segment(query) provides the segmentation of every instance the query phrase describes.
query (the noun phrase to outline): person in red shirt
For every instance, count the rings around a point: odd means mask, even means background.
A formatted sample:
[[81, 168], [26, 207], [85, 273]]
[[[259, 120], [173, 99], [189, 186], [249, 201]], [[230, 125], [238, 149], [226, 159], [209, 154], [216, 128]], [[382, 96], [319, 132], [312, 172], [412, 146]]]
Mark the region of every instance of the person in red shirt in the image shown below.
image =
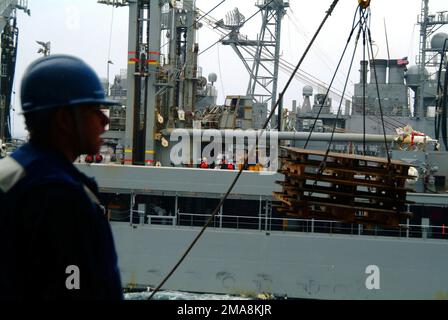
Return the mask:
[[207, 160], [208, 159], [204, 157], [201, 162], [200, 164], [200, 168], [203, 169], [208, 169], [209, 167]]

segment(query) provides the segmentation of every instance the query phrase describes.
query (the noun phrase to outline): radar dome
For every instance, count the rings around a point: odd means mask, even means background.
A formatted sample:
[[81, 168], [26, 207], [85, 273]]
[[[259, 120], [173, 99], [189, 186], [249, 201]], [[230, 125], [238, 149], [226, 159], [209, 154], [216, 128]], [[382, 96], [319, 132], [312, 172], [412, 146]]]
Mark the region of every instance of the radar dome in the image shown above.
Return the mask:
[[217, 77], [216, 73], [210, 73], [208, 76], [208, 78], [209, 82], [214, 83], [217, 81]]
[[448, 48], [448, 34], [444, 33], [438, 33], [432, 37], [431, 42], [431, 48], [434, 50], [440, 51], [444, 48], [443, 47], [446, 39], [447, 42], [446, 47], [447, 50]]
[[308, 86], [304, 86], [303, 89], [303, 95], [306, 96], [312, 96], [313, 94], [313, 89], [312, 87], [307, 85]]

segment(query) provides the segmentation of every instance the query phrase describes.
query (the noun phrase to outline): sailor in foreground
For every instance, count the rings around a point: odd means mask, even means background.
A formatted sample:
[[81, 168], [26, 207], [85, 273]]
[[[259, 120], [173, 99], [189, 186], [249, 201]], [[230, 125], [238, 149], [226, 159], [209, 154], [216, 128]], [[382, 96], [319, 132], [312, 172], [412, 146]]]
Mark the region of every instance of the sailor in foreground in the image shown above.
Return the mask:
[[116, 104], [105, 98], [103, 86], [93, 69], [80, 59], [65, 55], [52, 55], [38, 60], [30, 65], [24, 76], [21, 88], [21, 102], [26, 124], [30, 134], [30, 141], [10, 156], [0, 161], [0, 275], [0, 299], [62, 300], [83, 299], [115, 300], [123, 298], [116, 252], [110, 226], [98, 200], [98, 188], [95, 182], [78, 171], [72, 164], [81, 154], [97, 154], [101, 145], [101, 135], [109, 121], [101, 110], [102, 106]]

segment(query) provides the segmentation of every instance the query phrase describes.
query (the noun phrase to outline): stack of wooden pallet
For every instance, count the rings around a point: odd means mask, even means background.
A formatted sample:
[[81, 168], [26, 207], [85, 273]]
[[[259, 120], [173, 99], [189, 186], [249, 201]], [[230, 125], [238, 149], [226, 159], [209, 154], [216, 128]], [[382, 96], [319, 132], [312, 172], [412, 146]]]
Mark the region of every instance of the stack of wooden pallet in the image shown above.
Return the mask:
[[407, 191], [413, 191], [405, 187], [406, 180], [414, 178], [408, 175], [410, 165], [400, 161], [392, 160], [389, 164], [388, 159], [330, 152], [327, 156], [325, 151], [309, 150], [294, 148], [283, 148], [282, 163], [280, 171], [285, 175], [285, 180], [276, 182], [282, 185], [284, 191], [273, 194], [282, 204], [276, 208], [279, 212], [304, 218], [313, 218], [339, 220], [350, 223], [361, 223], [369, 225], [379, 225], [391, 227], [396, 227], [411, 215], [406, 209], [411, 202], [406, 200]]

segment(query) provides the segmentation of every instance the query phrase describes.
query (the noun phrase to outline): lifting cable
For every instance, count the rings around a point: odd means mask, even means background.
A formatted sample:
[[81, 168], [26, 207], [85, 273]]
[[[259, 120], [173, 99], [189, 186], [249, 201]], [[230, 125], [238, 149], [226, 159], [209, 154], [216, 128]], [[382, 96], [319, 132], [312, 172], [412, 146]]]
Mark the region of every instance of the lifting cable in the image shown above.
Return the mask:
[[[346, 52], [355, 30], [355, 29], [359, 27], [357, 36], [355, 42], [355, 46], [350, 66], [350, 70], [352, 68], [358, 42], [361, 32], [363, 37], [363, 61], [365, 61], [366, 46], [367, 48], [367, 54], [372, 64], [380, 113], [380, 117], [382, 126], [388, 163], [390, 165], [391, 161], [389, 149], [387, 142], [385, 123], [382, 107], [376, 69], [373, 51], [373, 43], [370, 28], [370, 21], [371, 14], [369, 4], [370, 6], [370, 1], [358, 0], [359, 4], [356, 10], [354, 20], [352, 24], [352, 29], [348, 38], [347, 42], [333, 76], [330, 86], [332, 85]], [[326, 153], [316, 174], [322, 174], [325, 168], [328, 157], [334, 137], [339, 116], [341, 109], [342, 103], [341, 101], [336, 116], [336, 121], [334, 121], [333, 129]], [[365, 87], [366, 80], [363, 78], [363, 153], [365, 156], [366, 148], [366, 114]], [[329, 94], [329, 87], [323, 100], [304, 146], [305, 150], [307, 148], [312, 135]], [[343, 93], [344, 95], [348, 82], [348, 75], [347, 77]], [[359, 20], [355, 23], [357, 14], [359, 11]]]
[[[384, 116], [386, 117], [384, 118], [389, 120], [388, 122], [394, 125], [395, 128], [399, 127], [403, 127], [407, 125], [407, 124], [400, 121], [401, 120], [396, 119], [391, 116]], [[375, 114], [376, 117], [379, 117], [377, 116], [379, 115]], [[388, 120], [383, 120], [386, 122]]]
[[[349, 75], [351, 72], [358, 45], [358, 43], [362, 29], [362, 23], [361, 21], [366, 18], [360, 11], [360, 17], [361, 15], [360, 22], [360, 26], [356, 37], [354, 49], [351, 59], [347, 77], [344, 86], [343, 92], [345, 93], [348, 83], [349, 79]], [[332, 141], [333, 143], [334, 136], [336, 129], [337, 121], [341, 112], [342, 102], [342, 100], [339, 104], [338, 110], [336, 116], [336, 120], [334, 124], [330, 140], [324, 160], [325, 162], [327, 158], [330, 151], [331, 145]], [[363, 136], [364, 150], [364, 155], [365, 153], [365, 130], [364, 128]], [[365, 113], [363, 118], [365, 122]], [[352, 32], [353, 34], [353, 29]]]
[[[445, 40], [444, 43], [442, 51], [441, 60], [439, 66], [438, 76], [437, 95], [437, 103], [435, 121], [435, 139], [439, 141], [440, 134], [440, 130], [442, 123], [443, 115], [442, 117], [443, 109], [443, 102], [442, 95], [444, 92], [442, 85], [442, 81], [441, 77], [445, 58], [445, 53], [447, 44], [447, 40]], [[446, 145], [445, 143], [445, 147], [447, 147]]]
[[[362, 76], [366, 78], [364, 79], [363, 80], [363, 100], [362, 104], [363, 114], [363, 154], [365, 157], [366, 151], [366, 99], [366, 91], [367, 77], [367, 73], [365, 69]], [[360, 26], [360, 31], [362, 28], [363, 34], [363, 63], [365, 63], [366, 59], [366, 26], [364, 25], [365, 26]], [[369, 61], [374, 58], [371, 58], [369, 52], [367, 52]], [[362, 11], [360, 7], [360, 16], [362, 15]]]
[[389, 147], [387, 141], [385, 125], [384, 121], [383, 110], [381, 101], [381, 97], [379, 87], [377, 73], [373, 52], [373, 44], [370, 27], [367, 27], [367, 32], [369, 44], [369, 47], [372, 58], [372, 67], [374, 72], [374, 76], [377, 94], [379, 109], [380, 110], [381, 122], [383, 130], [384, 141], [386, 152], [388, 163], [389, 166], [391, 163], [391, 156], [389, 151]]
[[221, 5], [227, 0], [222, 0], [222, 1], [210, 10], [204, 14], [198, 19], [194, 22], [196, 23], [191, 26], [190, 27], [190, 28], [194, 26], [197, 23], [204, 18], [208, 16]]
[[[357, 9], [354, 16], [352, 25], [352, 29], [349, 36], [345, 46], [342, 54], [332, 78], [332, 79], [327, 89], [324, 99], [323, 99], [316, 117], [314, 121], [307, 139], [305, 143], [304, 148], [305, 149], [307, 148], [311, 138], [312, 134], [314, 131], [318, 120], [323, 109], [324, 105], [328, 98], [331, 88], [336, 77], [336, 75], [341, 65], [343, 59], [347, 50], [347, 49], [355, 30], [359, 24], [359, 20], [356, 24], [356, 14], [358, 9]], [[343, 91], [342, 96], [345, 95]], [[347, 77], [348, 79], [348, 74]]]
[[446, 69], [445, 76], [443, 90], [443, 95], [441, 100], [442, 108], [442, 136], [443, 140], [446, 150], [448, 150], [447, 131], [447, 125], [448, 109], [447, 111], [448, 105], [448, 73]]
[[[155, 295], [172, 275], [191, 251], [215, 217], [235, 186], [248, 162], [248, 156], [253, 150], [253, 149], [245, 156], [243, 165], [239, 169], [238, 173], [225, 194], [221, 199], [208, 220], [194, 240], [189, 246], [176, 264], [168, 274], [156, 288], [152, 292], [148, 299], [149, 301]], [[259, 139], [266, 129], [277, 108], [283, 99], [284, 96], [301, 65], [307, 55], [320, 32], [328, 19], [334, 10], [339, 0], [333, 0], [333, 1], [329, 8], [326, 12], [325, 16], [307, 47], [296, 67], [285, 86], [269, 115], [263, 126], [263, 128], [258, 137]], [[266, 5], [268, 5], [274, 0], [272, 0]]]
[[[288, 10], [286, 14], [298, 33], [301, 34], [304, 41], [308, 41], [309, 39], [308, 35], [307, 34], [305, 29], [305, 31], [301, 30], [305, 28], [305, 27], [301, 25], [299, 25], [299, 23], [295, 17], [290, 13], [294, 13], [294, 12], [291, 7], [290, 10]], [[317, 46], [314, 50], [315, 53], [318, 57], [325, 65], [327, 69], [331, 72], [331, 67], [329, 63], [330, 62], [332, 66], [334, 63], [326, 54], [322, 49]], [[342, 85], [343, 83], [341, 78], [337, 78], [338, 84]], [[347, 75], [341, 72], [344, 77]], [[350, 82], [354, 85], [354, 84], [351, 80]]]

